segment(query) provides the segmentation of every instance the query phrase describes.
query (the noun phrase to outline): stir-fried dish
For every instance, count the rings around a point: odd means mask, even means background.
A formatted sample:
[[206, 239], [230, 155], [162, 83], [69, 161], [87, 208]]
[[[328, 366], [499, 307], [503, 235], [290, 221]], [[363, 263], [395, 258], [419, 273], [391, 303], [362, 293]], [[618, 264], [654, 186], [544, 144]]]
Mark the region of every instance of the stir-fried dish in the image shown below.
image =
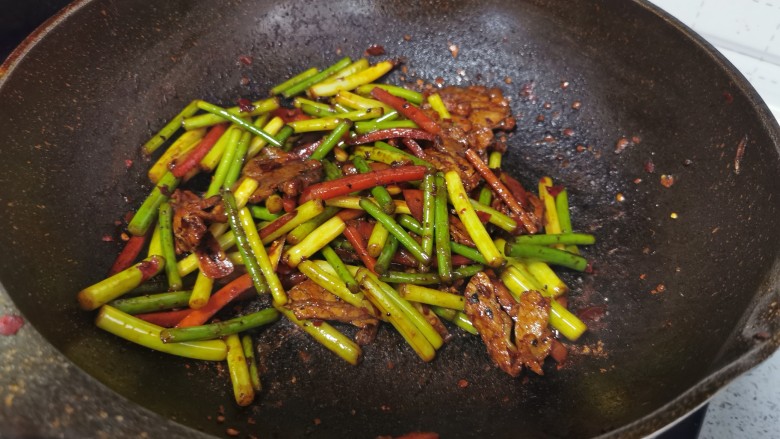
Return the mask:
[[[576, 340], [587, 328], [566, 306], [567, 287], [550, 265], [584, 272], [589, 266], [577, 247], [594, 243], [594, 236], [572, 232], [566, 188], [554, 185], [550, 177], [539, 176], [538, 190], [528, 190], [500, 166], [507, 147], [507, 135], [517, 125], [502, 90], [483, 86], [408, 88], [376, 82], [395, 67], [395, 62], [343, 59], [325, 69], [310, 68], [271, 89], [272, 97], [253, 102], [241, 98], [236, 107], [223, 108], [201, 100], [193, 101], [143, 147], [144, 153], [156, 158], [147, 175], [155, 187], [127, 223], [128, 239], [107, 278], [79, 292], [78, 301], [84, 310], [99, 310], [95, 324], [113, 334], [152, 349], [199, 360], [227, 361], [237, 404], [249, 405], [261, 387], [253, 336], [280, 319], [288, 319], [329, 350], [353, 365], [361, 361], [362, 347], [372, 344], [381, 325], [392, 326], [424, 362], [432, 361], [457, 330], [482, 338], [489, 360], [514, 377], [526, 369], [541, 376], [548, 355], [561, 362], [566, 350], [560, 339]], [[269, 305], [256, 312], [258, 302]]]

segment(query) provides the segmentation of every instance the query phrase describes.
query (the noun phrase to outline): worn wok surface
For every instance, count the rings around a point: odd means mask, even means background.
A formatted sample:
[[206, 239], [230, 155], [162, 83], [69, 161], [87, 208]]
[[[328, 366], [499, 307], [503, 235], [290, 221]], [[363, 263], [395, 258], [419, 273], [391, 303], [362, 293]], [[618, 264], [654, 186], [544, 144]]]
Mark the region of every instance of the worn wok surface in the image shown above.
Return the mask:
[[[744, 79], [700, 39], [646, 3], [620, 0], [425, 2], [336, 0], [332, 2], [276, 1], [146, 1], [78, 1], [10, 57], [0, 81], [2, 156], [0, 163], [0, 280], [22, 312], [45, 338], [78, 366], [121, 395], [105, 404], [140, 405], [180, 424], [174, 435], [190, 436], [190, 428], [223, 435], [225, 426], [214, 421], [219, 410], [244, 433], [265, 437], [365, 437], [433, 430], [445, 437], [583, 437], [607, 434], [643, 435], [662, 427], [706, 400], [718, 388], [771, 353], [778, 344], [777, 309], [780, 187], [777, 124]], [[595, 267], [594, 275], [565, 274], [572, 289], [570, 307], [604, 314], [572, 349], [569, 363], [560, 370], [548, 363], [545, 376], [513, 379], [491, 366], [480, 340], [460, 333], [431, 364], [423, 364], [393, 331], [382, 330], [359, 367], [351, 367], [284, 322], [256, 333], [266, 368], [265, 389], [251, 408], [235, 409], [227, 375], [212, 366], [170, 357], [126, 343], [94, 328], [91, 314], [77, 310], [75, 292], [103, 277], [119, 247], [101, 238], [115, 233], [114, 220], [138, 205], [149, 189], [139, 146], [194, 97], [229, 106], [240, 97], [262, 97], [270, 86], [309, 66], [324, 67], [344, 55], [359, 57], [369, 44], [383, 44], [389, 57], [405, 58], [409, 73], [394, 72], [390, 81], [443, 79], [446, 84], [497, 84], [510, 96], [520, 125], [511, 138], [506, 167], [530, 188], [545, 173], [569, 189], [576, 229], [597, 234], [598, 244], [585, 251]], [[669, 189], [660, 184], [661, 174], [675, 176]], [[621, 137], [630, 141], [620, 155], [614, 152]], [[251, 66], [238, 62], [241, 54], [253, 57]], [[126, 425], [127, 433], [155, 427]], [[457, 45], [457, 58], [447, 47]]]

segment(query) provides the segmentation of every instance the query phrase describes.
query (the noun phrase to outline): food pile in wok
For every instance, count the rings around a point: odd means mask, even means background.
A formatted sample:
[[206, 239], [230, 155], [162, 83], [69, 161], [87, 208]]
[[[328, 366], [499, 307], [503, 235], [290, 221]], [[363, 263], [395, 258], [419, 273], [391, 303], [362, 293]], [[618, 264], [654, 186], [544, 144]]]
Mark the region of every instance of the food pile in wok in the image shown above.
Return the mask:
[[548, 355], [562, 362], [567, 352], [560, 339], [577, 340], [587, 327], [566, 307], [566, 287], [550, 265], [584, 272], [590, 267], [577, 246], [593, 244], [594, 236], [572, 232], [566, 189], [541, 175], [537, 191], [529, 191], [500, 166], [515, 122], [501, 89], [481, 86], [410, 88], [378, 83], [397, 64], [393, 61], [370, 62], [345, 58], [323, 70], [311, 68], [270, 89], [272, 97], [253, 102], [241, 98], [236, 107], [226, 108], [195, 99], [143, 146], [145, 155], [157, 156], [147, 175], [155, 187], [125, 226], [129, 238], [107, 278], [79, 292], [78, 301], [84, 310], [98, 310], [97, 326], [120, 337], [156, 350], [195, 359], [227, 362], [238, 405], [249, 405], [261, 387], [252, 335], [279, 319], [289, 319], [321, 344], [351, 364], [359, 364], [362, 346], [371, 345], [381, 325], [392, 326], [423, 361], [432, 361], [454, 331], [465, 331], [483, 339], [490, 359], [512, 377], [527, 369], [539, 374]]

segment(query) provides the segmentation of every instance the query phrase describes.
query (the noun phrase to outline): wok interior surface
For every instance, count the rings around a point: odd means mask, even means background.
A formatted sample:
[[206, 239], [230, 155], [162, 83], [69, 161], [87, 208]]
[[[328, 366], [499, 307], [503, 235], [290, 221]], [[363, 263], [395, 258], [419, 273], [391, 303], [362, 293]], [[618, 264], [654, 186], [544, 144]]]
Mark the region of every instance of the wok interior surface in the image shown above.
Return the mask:
[[[777, 125], [744, 80], [700, 42], [644, 4], [623, 1], [423, 2], [338, 0], [333, 2], [84, 1], [30, 50], [0, 84], [0, 99], [4, 106], [0, 196], [5, 212], [0, 218], [0, 279], [21, 311], [42, 335], [77, 365], [128, 399], [183, 425], [221, 435], [225, 427], [214, 420], [218, 411], [261, 437], [371, 437], [415, 431], [436, 431], [443, 437], [584, 437], [607, 433], [642, 434], [656, 430], [701, 403], [720, 386], [773, 351], [778, 338], [775, 310], [780, 233], [774, 222], [780, 203]], [[137, 206], [149, 190], [139, 146], [194, 97], [230, 106], [240, 97], [261, 98], [271, 86], [310, 66], [325, 67], [346, 54], [357, 59], [370, 44], [384, 45], [388, 57], [404, 59], [409, 72], [393, 72], [390, 82], [414, 81], [498, 85], [510, 96], [518, 122], [504, 166], [530, 188], [545, 174], [569, 189], [574, 228], [597, 235], [598, 243], [584, 251], [594, 264], [595, 274], [565, 274], [572, 310], [596, 307], [606, 313], [572, 349], [569, 363], [559, 370], [549, 361], [544, 375], [513, 379], [491, 365], [480, 339], [459, 333], [429, 365], [420, 361], [396, 333], [384, 327], [358, 367], [351, 367], [284, 322], [256, 332], [266, 370], [263, 391], [249, 409], [234, 408], [228, 375], [212, 366], [171, 357], [128, 344], [93, 327], [93, 315], [77, 310], [75, 292], [103, 278], [119, 247], [101, 238], [115, 233], [114, 221]], [[661, 186], [660, 175], [673, 175], [674, 186]], [[620, 138], [630, 141], [620, 154], [614, 152]], [[252, 56], [251, 66], [237, 62], [241, 55]], [[738, 145], [744, 140], [744, 155], [737, 160]], [[447, 47], [457, 45], [457, 58]]]

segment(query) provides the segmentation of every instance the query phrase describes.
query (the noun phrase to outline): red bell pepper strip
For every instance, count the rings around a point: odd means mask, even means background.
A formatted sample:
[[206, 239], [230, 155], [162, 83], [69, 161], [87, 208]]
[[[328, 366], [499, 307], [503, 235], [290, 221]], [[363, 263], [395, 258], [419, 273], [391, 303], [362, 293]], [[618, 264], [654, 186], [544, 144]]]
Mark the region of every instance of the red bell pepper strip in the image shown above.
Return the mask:
[[349, 140], [348, 144], [353, 145], [359, 145], [384, 140], [398, 138], [402, 138], [419, 139], [431, 141], [435, 141], [435, 136], [423, 130], [408, 128], [391, 128], [389, 129], [379, 130], [355, 137]]
[[297, 206], [297, 202], [295, 198], [287, 197], [283, 197], [282, 200], [283, 210], [287, 213], [294, 211]]
[[344, 231], [342, 232], [348, 241], [353, 247], [366, 268], [368, 268], [371, 272], [375, 272], [376, 260], [368, 254], [368, 251], [363, 237], [357, 227], [352, 222], [348, 222]]
[[426, 131], [434, 135], [441, 135], [441, 129], [438, 124], [421, 110], [406, 100], [391, 94], [385, 90], [375, 87], [371, 92], [372, 96], [384, 103], [390, 106], [407, 118], [411, 120]]
[[292, 109], [280, 107], [270, 113], [272, 117], [278, 117], [282, 119], [285, 124], [295, 121], [312, 119], [299, 108], [292, 108]]
[[360, 209], [341, 209], [336, 215], [346, 222], [347, 221], [357, 219], [365, 215], [365, 211]]
[[494, 192], [509, 208], [520, 220], [524, 227], [529, 233], [533, 234], [537, 232], [537, 228], [527, 212], [522, 207], [518, 201], [512, 194], [504, 183], [503, 184], [493, 172], [474, 150], [468, 149], [465, 154], [468, 160], [485, 180]]
[[422, 159], [426, 159], [426, 155], [421, 147], [414, 139], [410, 138], [402, 138], [402, 141], [407, 148], [417, 157]]
[[351, 175], [329, 181], [318, 183], [307, 187], [300, 196], [299, 205], [307, 201], [318, 198], [324, 200], [339, 196], [346, 195], [352, 192], [368, 189], [378, 186], [423, 179], [427, 167], [414, 165], [408, 165], [360, 174]]
[[174, 176], [178, 178], [182, 178], [198, 165], [216, 143], [218, 139], [222, 136], [228, 127], [227, 122], [213, 126], [210, 130], [193, 150], [180, 162], [176, 163], [171, 171]]
[[191, 311], [175, 326], [180, 327], [185, 327], [203, 325], [215, 314], [229, 303], [246, 291], [254, 286], [251, 276], [247, 273], [230, 282], [224, 286], [210, 297], [206, 305], [201, 308]]
[[394, 264], [403, 265], [403, 266], [417, 268], [420, 264], [406, 249], [400, 248], [393, 257], [392, 261]]
[[506, 173], [501, 173], [500, 179], [507, 187], [511, 191], [513, 195], [524, 208], [529, 208], [530, 206], [528, 198], [528, 193], [519, 181], [518, 181]]
[[275, 219], [267, 225], [259, 230], [259, 235], [262, 240], [278, 230], [298, 215], [298, 212], [294, 211], [290, 211], [279, 217]]
[[491, 219], [491, 214], [486, 212], [478, 211], [476, 212], [477, 216], [482, 223], [485, 224], [489, 223], [490, 217]]
[[354, 221], [353, 223], [356, 227], [363, 239], [363, 242], [365, 242], [369, 239], [375, 225], [374, 223], [370, 223], [366, 221]]
[[404, 199], [406, 202], [411, 214], [418, 222], [422, 222], [423, 206], [423, 191], [416, 189], [404, 189], [402, 192]]
[[146, 313], [134, 315], [138, 318], [150, 323], [167, 328], [174, 327], [185, 317], [193, 311], [190, 309], [184, 309], [180, 310]]
[[132, 235], [129, 240], [125, 244], [125, 246], [115, 260], [109, 271], [109, 276], [113, 275], [128, 268], [133, 265], [145, 244], [147, 235], [146, 234], [140, 236]]

